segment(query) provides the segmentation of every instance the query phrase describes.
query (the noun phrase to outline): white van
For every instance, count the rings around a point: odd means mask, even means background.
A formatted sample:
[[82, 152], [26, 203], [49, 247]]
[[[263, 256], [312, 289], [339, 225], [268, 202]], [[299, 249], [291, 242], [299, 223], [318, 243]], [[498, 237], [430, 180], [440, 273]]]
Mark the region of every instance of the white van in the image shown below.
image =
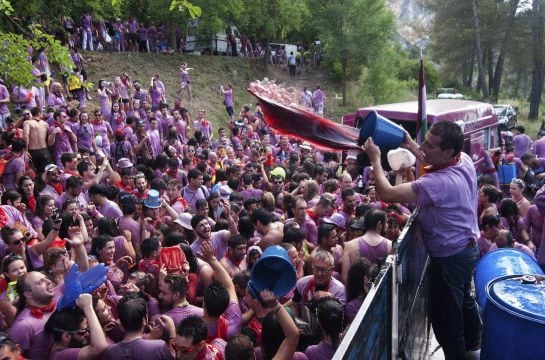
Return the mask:
[[228, 35], [233, 35], [236, 42], [237, 53], [240, 53], [241, 45], [240, 34], [236, 26], [230, 26], [221, 30], [215, 34], [211, 34], [200, 27], [198, 19], [188, 21], [187, 26], [187, 34], [185, 42], [185, 52], [197, 54], [221, 54], [226, 55], [231, 52], [231, 47], [228, 43]]

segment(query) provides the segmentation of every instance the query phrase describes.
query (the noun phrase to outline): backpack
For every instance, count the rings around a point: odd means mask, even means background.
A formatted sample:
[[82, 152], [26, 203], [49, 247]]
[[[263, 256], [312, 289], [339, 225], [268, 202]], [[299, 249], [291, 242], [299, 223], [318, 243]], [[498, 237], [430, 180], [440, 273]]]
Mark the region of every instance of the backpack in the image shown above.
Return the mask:
[[114, 157], [116, 161], [116, 163], [119, 159], [124, 158], [128, 158], [128, 154], [129, 155], [125, 150], [124, 143], [125, 145], [125, 140], [123, 140], [123, 141], [115, 143], [115, 152]]

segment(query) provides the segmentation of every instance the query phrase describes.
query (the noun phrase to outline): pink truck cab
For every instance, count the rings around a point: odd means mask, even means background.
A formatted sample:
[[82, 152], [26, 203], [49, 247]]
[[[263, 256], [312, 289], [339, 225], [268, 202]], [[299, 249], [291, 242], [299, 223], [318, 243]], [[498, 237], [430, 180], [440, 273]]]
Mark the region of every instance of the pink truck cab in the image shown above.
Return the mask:
[[[429, 126], [436, 122], [449, 121], [457, 123], [464, 131], [465, 144], [463, 151], [470, 155], [476, 167], [478, 174], [482, 173], [486, 151], [500, 146], [500, 133], [498, 121], [492, 105], [482, 102], [465, 100], [445, 99], [435, 99], [426, 101], [427, 117]], [[344, 115], [341, 122], [345, 125], [358, 127], [369, 112], [374, 111], [402, 126], [416, 139], [416, 123], [418, 115], [418, 103], [415, 101], [374, 106], [357, 109], [356, 113]]]

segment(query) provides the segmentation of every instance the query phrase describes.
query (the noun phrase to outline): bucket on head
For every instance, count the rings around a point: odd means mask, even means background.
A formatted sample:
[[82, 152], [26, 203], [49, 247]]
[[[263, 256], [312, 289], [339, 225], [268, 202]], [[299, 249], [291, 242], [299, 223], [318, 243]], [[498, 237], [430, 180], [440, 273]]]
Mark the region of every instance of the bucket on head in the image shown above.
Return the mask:
[[475, 273], [475, 283], [477, 302], [480, 308], [481, 312], [484, 312], [487, 299], [486, 295], [488, 284], [495, 279], [504, 276], [511, 275], [534, 274], [544, 275], [544, 273], [538, 263], [531, 257], [517, 250], [509, 248], [501, 248], [488, 253], [480, 259], [476, 266]]
[[251, 272], [248, 287], [254, 298], [259, 298], [259, 294], [262, 290], [267, 289], [271, 291], [278, 297], [282, 297], [291, 291], [295, 285], [296, 281], [296, 271], [290, 259], [286, 250], [277, 245], [268, 247], [263, 253], [258, 261], [254, 265]]
[[488, 303], [484, 312], [483, 323], [483, 335], [481, 353], [481, 359], [507, 360], [514, 359], [543, 359], [545, 352], [545, 343], [542, 338], [545, 331], [545, 302], [543, 298], [543, 292], [545, 288], [545, 275], [512, 275], [498, 278], [490, 282], [487, 288]]
[[360, 130], [358, 144], [361, 145], [370, 137], [377, 146], [385, 148], [397, 148], [403, 141], [405, 134], [405, 132], [403, 128], [385, 117], [382, 116], [375, 111], [372, 111], [364, 118], [363, 125]]

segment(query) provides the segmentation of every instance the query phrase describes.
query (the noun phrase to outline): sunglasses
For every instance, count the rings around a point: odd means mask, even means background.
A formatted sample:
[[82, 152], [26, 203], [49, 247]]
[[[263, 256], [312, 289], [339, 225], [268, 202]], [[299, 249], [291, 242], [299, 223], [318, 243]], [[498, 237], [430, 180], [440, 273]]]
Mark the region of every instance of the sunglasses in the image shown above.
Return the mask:
[[11, 244], [17, 246], [22, 245], [20, 244], [24, 243], [24, 238], [19, 238], [21, 239], [18, 239], [12, 242]]

